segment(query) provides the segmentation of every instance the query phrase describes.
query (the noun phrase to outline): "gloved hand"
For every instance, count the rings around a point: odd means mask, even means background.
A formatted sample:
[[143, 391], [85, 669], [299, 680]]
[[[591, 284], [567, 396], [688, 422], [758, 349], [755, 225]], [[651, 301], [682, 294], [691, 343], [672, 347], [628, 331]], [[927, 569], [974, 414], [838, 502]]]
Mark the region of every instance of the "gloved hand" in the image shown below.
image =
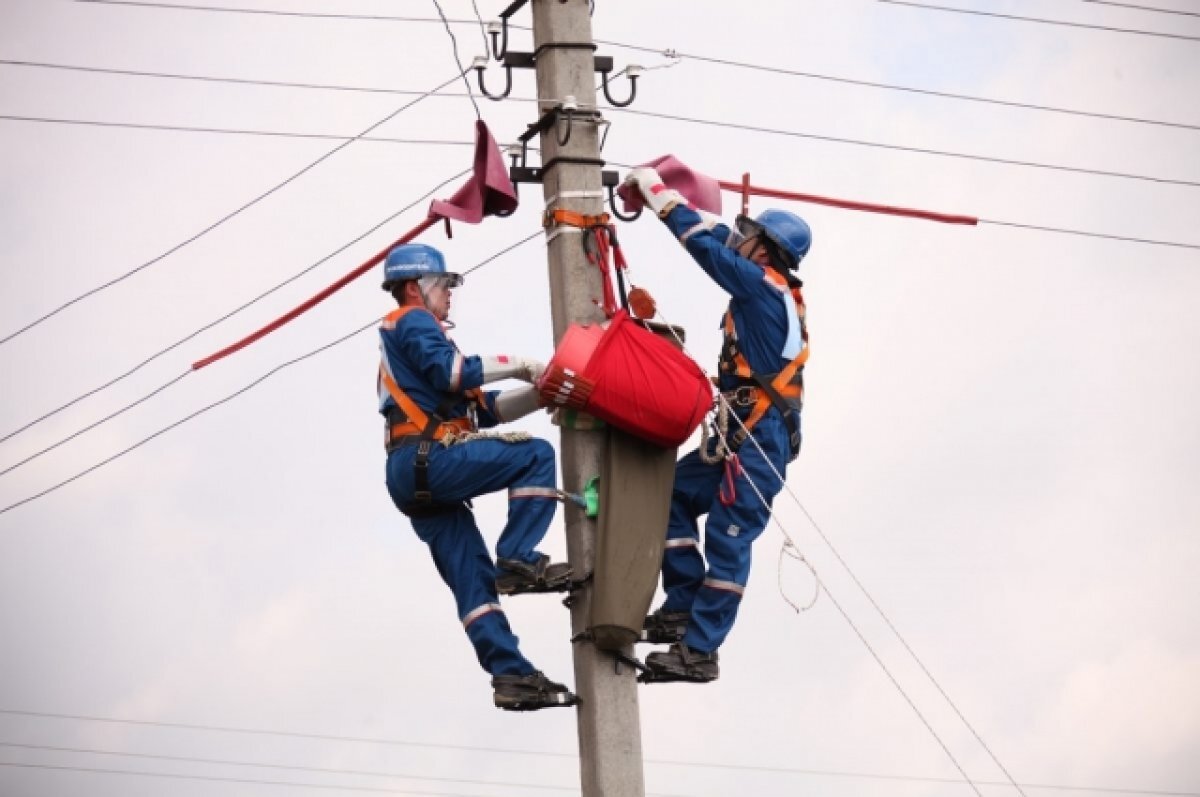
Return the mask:
[[656, 215], [663, 217], [676, 203], [687, 203], [686, 198], [677, 191], [666, 187], [657, 171], [651, 167], [637, 167], [629, 171], [624, 182], [637, 187], [647, 205]]
[[481, 358], [483, 369], [483, 382], [486, 384], [506, 378], [515, 378], [533, 384], [545, 370], [545, 364], [532, 359], [500, 355]]
[[497, 414], [502, 422], [511, 422], [530, 414], [538, 409], [541, 405], [539, 392], [534, 386], [525, 386], [502, 392], [496, 397], [495, 404]]

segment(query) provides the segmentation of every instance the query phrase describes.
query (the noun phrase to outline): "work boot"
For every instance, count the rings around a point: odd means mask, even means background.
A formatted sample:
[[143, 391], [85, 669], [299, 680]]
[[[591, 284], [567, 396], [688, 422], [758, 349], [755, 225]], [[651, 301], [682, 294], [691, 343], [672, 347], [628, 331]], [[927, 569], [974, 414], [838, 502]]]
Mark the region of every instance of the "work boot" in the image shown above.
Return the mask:
[[681, 641], [672, 645], [667, 651], [650, 653], [645, 662], [647, 670], [639, 679], [646, 683], [682, 681], [684, 682], [705, 683], [716, 680], [719, 675], [718, 656], [716, 652], [706, 653], [692, 649]]
[[513, 595], [529, 592], [560, 592], [569, 590], [572, 573], [571, 565], [565, 563], [551, 564], [548, 556], [541, 554], [536, 562], [529, 563], [513, 559], [498, 559], [497, 565], [496, 590], [501, 595]]
[[565, 686], [550, 680], [540, 670], [526, 675], [498, 675], [491, 678], [494, 689], [494, 704], [501, 709], [513, 711], [530, 711], [553, 707], [569, 707], [578, 703], [578, 697]]
[[638, 641], [656, 644], [672, 644], [681, 640], [686, 630], [690, 616], [690, 612], [668, 611], [660, 608], [645, 618], [642, 631]]

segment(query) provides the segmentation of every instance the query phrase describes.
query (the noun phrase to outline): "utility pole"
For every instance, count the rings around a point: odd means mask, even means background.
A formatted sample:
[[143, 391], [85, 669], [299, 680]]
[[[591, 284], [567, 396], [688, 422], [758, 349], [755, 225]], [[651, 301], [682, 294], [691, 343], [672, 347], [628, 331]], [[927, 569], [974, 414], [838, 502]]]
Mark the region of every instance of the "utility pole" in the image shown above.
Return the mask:
[[[600, 162], [598, 114], [589, 113], [597, 108], [589, 0], [531, 0], [539, 115], [574, 96], [580, 111], [571, 124], [569, 138], [565, 134], [565, 119], [542, 131], [540, 139], [542, 169], [557, 158], [593, 159], [592, 163], [558, 162], [543, 173], [544, 195], [548, 208], [562, 208], [594, 216], [605, 211]], [[644, 785], [636, 673], [586, 641], [573, 645], [575, 688], [582, 701], [577, 711], [582, 797], [644, 797]], [[605, 320], [592, 298], [600, 296], [598, 270], [587, 261], [577, 228], [566, 228], [547, 244], [554, 334], [557, 344], [570, 323], [592, 323]], [[607, 432], [563, 428], [561, 444], [564, 485], [575, 491], [592, 475], [600, 473]], [[564, 510], [569, 561], [578, 577], [593, 572], [596, 546], [595, 525], [580, 510], [568, 507]], [[572, 635], [587, 630], [592, 594], [590, 584], [579, 591], [571, 610]]]

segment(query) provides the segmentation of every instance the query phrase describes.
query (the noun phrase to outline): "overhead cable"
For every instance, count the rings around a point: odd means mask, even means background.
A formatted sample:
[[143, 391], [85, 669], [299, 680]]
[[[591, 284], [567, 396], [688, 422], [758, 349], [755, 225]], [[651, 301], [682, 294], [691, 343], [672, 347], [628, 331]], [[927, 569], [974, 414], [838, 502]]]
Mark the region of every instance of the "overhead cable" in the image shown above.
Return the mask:
[[[377, 325], [380, 319], [375, 318], [371, 322], [317, 348], [276, 366], [250, 383], [218, 400], [210, 403], [95, 464], [32, 495], [1, 508], [0, 515], [54, 492], [137, 449], [169, 431], [245, 393], [282, 370], [332, 348]], [[541, 235], [543, 231], [539, 230], [504, 250], [505, 253]], [[470, 273], [497, 258], [498, 253], [463, 273]], [[161, 392], [161, 387], [154, 392]]]
[[1083, 0], [1086, 2], [1102, 5], [1112, 6], [1151, 12], [1164, 13], [1200, 17], [1200, 12], [1185, 11], [1181, 10], [1119, 2], [1113, 2], [1110, 0]]
[[[357, 744], [454, 750], [467, 752], [576, 760], [579, 756], [575, 753], [419, 741], [309, 733], [199, 724], [127, 719], [0, 708], [0, 715], [79, 721], [196, 731], [255, 735]], [[792, 775], [837, 777], [842, 778], [946, 784], [963, 784], [962, 779], [805, 768], [762, 766], [676, 759], [651, 758], [644, 759], [648, 764], [710, 770]], [[1148, 795], [1152, 797], [1200, 797], [1200, 791], [1188, 791], [1067, 785], [1043, 783], [1022, 783], [1023, 787], [1050, 790], [1128, 795]], [[1007, 781], [977, 781], [978, 785], [1007, 786]]]
[[[882, 658], [801, 551], [748, 471], [738, 467], [739, 475], [750, 487], [786, 540], [785, 551], [790, 546], [794, 557], [805, 563], [816, 581], [819, 591], [823, 591], [894, 687], [937, 743], [965, 781], [978, 797], [983, 797], [979, 787], [967, 773], [961, 763]], [[741, 428], [745, 441], [751, 443], [781, 485], [791, 492], [782, 473], [777, 469], [745, 423], [730, 406], [725, 396], [718, 391], [715, 395], [725, 411], [721, 414], [733, 418]], [[673, 336], [678, 346], [715, 385], [715, 380], [688, 349], [672, 323], [662, 312], [661, 303], [657, 308], [657, 313]], [[714, 450], [730, 452], [738, 448], [728, 444], [727, 432], [718, 421], [712, 425], [719, 438], [719, 446]], [[1016, 785], [1005, 769], [1011, 785]], [[705, 456], [702, 442], [701, 457]], [[788, 601], [797, 610], [801, 609]], [[1018, 786], [1017, 791], [1025, 796]]]
[[[494, 797], [494, 795], [470, 794], [459, 792], [436, 792], [423, 789], [419, 791], [409, 791], [390, 788], [293, 782], [174, 773], [115, 769], [92, 767], [44, 764], [21, 762], [0, 762], [0, 767], [7, 767], [96, 774], [120, 775], [246, 785], [286, 786], [296, 788], [406, 795], [428, 795], [432, 797]], [[82, 2], [90, 2], [95, 0], [76, 0]]]
[[459, 54], [457, 39], [446, 17], [439, 0], [432, 0], [439, 16], [451, 41], [454, 60], [458, 68], [477, 119], [483, 118], [471, 87], [471, 83], [467, 75], [469, 70], [464, 67]]
[[394, 110], [353, 137], [345, 140], [285, 179], [186, 239], [146, 262], [112, 279], [69, 300], [15, 331], [0, 339], [0, 345], [35, 327], [73, 305], [127, 279], [137, 273], [155, 264], [211, 232], [291, 183], [348, 146], [441, 89], [457, 80], [459, 76], [455, 75], [422, 95]]
[[877, 0], [877, 2], [926, 10], [956, 13], [1068, 27], [1148, 36], [1200, 42], [1200, 36], [1187, 35], [1090, 24], [1059, 20], [1013, 15], [913, 2], [909, 0]]
[[222, 759], [205, 757], [156, 754], [52, 745], [29, 744], [0, 740], [0, 747], [28, 750], [118, 757], [147, 760], [153, 760], [275, 770], [283, 770], [328, 775], [347, 775], [475, 785], [496, 786], [559, 791], [572, 791], [576, 785], [565, 785], [561, 786], [461, 778], [451, 778], [396, 772], [388, 772], [277, 764], [243, 760]]
[[[594, 43], [618, 47], [630, 50], [758, 71], [838, 83], [956, 100], [1095, 118], [1189, 129], [1200, 129], [1200, 125], [1188, 124], [1133, 116], [1101, 113], [1062, 107], [1029, 103], [874, 81], [870, 81], [817, 72], [805, 71], [678, 51], [672, 48], [656, 48], [609, 39], [593, 38]], [[253, 9], [223, 8], [200, 6], [176, 6], [156, 3], [122, 2], [115, 0], [75, 0], [79, 2], [111, 3], [181, 10], [269, 14], [299, 17], [433, 23], [441, 21], [434, 18], [334, 14], [311, 12], [284, 12]], [[377, 89], [330, 86], [306, 86], [302, 84], [281, 84], [301, 87], [324, 88], [357, 91], [386, 91]], [[447, 19], [448, 24], [475, 25], [474, 21], [466, 19]], [[527, 26], [509, 24], [510, 28], [529, 30]], [[275, 85], [269, 81], [263, 81], [263, 85]], [[0, 61], [0, 63], [19, 63], [8, 61]], [[254, 83], [259, 81], [235, 81]]]
[[[85, 392], [0, 438], [2, 443], [66, 409], [122, 381], [157, 359], [204, 332], [229, 319], [303, 276], [361, 241], [425, 200], [446, 186], [472, 171], [468, 168], [444, 180], [417, 199], [395, 212], [328, 254], [259, 294], [149, 356], [130, 369], [94, 388]], [[99, 421], [85, 427], [26, 458], [0, 472], [1, 476], [133, 408], [151, 396], [180, 380], [180, 376], [153, 392], [124, 407]], [[189, 368], [184, 375], [193, 371]]]
[[[1091, 169], [1050, 163], [1009, 159], [958, 152], [909, 146], [796, 131], [627, 108], [611, 108], [615, 112], [709, 126], [888, 150], [1022, 167], [1191, 187], [1200, 187], [1200, 181], [1175, 179], [1142, 174]], [[406, 139], [360, 136], [350, 139], [338, 135], [221, 128], [210, 128], [99, 121], [61, 118], [0, 115], [0, 120], [53, 123], [167, 131], [253, 135], [292, 138], [303, 138], [407, 144], [473, 145], [473, 142], [450, 140]]]
[[1131, 173], [1118, 172], [1067, 166], [1049, 163], [984, 156], [967, 153], [891, 144], [884, 142], [848, 138], [722, 121], [704, 119], [695, 117], [625, 108], [611, 108], [614, 112], [693, 123], [702, 125], [853, 145], [865, 147], [1016, 166], [1074, 173], [1194, 187], [1200, 187], [1200, 181], [1182, 180]]

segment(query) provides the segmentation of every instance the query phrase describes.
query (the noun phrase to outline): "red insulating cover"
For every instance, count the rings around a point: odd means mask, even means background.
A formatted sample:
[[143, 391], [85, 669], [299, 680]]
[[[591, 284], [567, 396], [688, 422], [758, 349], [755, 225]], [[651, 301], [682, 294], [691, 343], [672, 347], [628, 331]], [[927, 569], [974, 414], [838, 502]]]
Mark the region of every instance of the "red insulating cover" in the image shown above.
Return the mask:
[[632, 435], [663, 447], [675, 447], [683, 443], [697, 427], [712, 404], [712, 386], [702, 370], [688, 357], [669, 342], [642, 328], [622, 310], [615, 314], [587, 364], [583, 376], [595, 385], [583, 410]]

